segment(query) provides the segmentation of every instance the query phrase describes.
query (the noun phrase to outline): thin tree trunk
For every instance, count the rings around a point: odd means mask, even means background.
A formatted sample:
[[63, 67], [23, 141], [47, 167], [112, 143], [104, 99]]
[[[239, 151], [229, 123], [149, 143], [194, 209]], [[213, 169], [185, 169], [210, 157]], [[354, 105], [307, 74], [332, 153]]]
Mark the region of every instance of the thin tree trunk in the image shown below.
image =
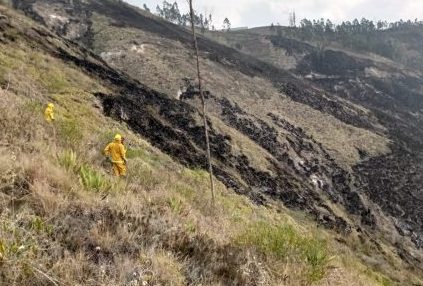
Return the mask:
[[214, 205], [215, 198], [214, 193], [213, 169], [212, 167], [211, 158], [210, 145], [208, 131], [208, 126], [206, 116], [206, 111], [204, 95], [202, 85], [201, 73], [200, 68], [199, 53], [198, 46], [195, 29], [194, 20], [194, 13], [192, 1], [194, 0], [189, 0], [191, 23], [191, 25], [193, 38], [197, 64], [197, 73], [199, 90], [202, 104], [202, 111], [205, 134], [206, 145], [206, 149], [210, 179], [210, 183], [212, 199], [212, 204]]

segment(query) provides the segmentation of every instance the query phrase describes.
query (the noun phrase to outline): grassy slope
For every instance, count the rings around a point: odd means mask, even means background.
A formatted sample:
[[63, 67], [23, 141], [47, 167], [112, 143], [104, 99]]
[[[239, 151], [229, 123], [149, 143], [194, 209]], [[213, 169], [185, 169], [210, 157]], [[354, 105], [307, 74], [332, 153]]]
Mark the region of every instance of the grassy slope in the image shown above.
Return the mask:
[[[2, 163], [0, 173], [0, 285], [129, 285], [199, 285], [303, 285], [314, 281], [318, 285], [391, 285], [388, 279], [375, 272], [376, 267], [364, 267], [350, 249], [333, 240], [334, 234], [314, 228], [309, 220], [287, 211], [276, 212], [280, 207], [268, 208], [258, 207], [218, 183], [216, 208], [210, 206], [207, 189], [207, 174], [201, 171], [184, 168], [131, 132], [126, 127], [103, 116], [93, 95], [97, 91], [106, 92], [113, 87], [50, 55], [27, 38], [32, 22], [9, 11], [1, 11], [12, 19], [12, 28], [7, 28], [3, 36], [7, 40], [0, 44], [0, 77], [2, 89], [0, 95], [0, 125], [4, 133], [0, 145]], [[110, 166], [104, 163], [100, 151], [115, 132], [121, 132], [128, 138], [130, 163], [128, 180], [116, 181], [109, 173]], [[51, 100], [57, 105], [57, 120], [51, 127], [42, 120], [43, 104]], [[358, 249], [365, 251], [366, 246], [355, 242]], [[61, 41], [51, 36], [58, 45]]]

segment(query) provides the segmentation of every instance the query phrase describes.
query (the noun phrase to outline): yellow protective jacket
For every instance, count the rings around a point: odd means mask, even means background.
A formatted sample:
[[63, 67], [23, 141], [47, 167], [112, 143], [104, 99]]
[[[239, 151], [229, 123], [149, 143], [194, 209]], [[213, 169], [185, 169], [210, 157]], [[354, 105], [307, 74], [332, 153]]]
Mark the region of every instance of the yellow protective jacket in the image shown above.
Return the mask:
[[108, 156], [111, 156], [112, 160], [113, 163], [117, 163], [124, 164], [126, 160], [126, 150], [124, 146], [120, 141], [116, 140], [113, 142], [108, 144], [104, 150], [104, 154]]
[[52, 107], [48, 106], [47, 107], [44, 112], [44, 117], [46, 121], [51, 122], [55, 120], [54, 115], [54, 111]]

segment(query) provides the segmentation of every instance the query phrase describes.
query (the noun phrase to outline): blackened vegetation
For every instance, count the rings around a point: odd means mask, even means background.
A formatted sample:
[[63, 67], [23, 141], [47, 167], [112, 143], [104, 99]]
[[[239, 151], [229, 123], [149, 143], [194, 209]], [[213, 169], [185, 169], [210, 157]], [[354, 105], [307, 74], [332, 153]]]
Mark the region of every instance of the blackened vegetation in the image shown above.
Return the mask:
[[374, 129], [372, 120], [369, 123], [369, 116], [362, 111], [346, 104], [340, 102], [329, 94], [325, 97], [319, 91], [308, 88], [310, 87], [301, 86], [288, 82], [286, 83], [280, 83], [279, 86], [280, 91], [288, 96], [295, 101], [308, 105], [315, 109], [332, 115], [338, 119], [350, 125], [362, 128], [370, 129]]
[[[382, 210], [394, 218], [395, 225], [401, 235], [410, 237], [418, 249], [423, 247], [423, 190], [423, 168], [422, 164], [423, 152], [423, 118], [421, 114], [423, 106], [423, 79], [408, 75], [401, 71], [386, 67], [379, 67], [380, 70], [389, 70], [389, 76], [368, 76], [365, 71], [366, 65], [360, 60], [346, 56], [332, 59], [332, 66], [338, 65], [342, 70], [337, 69], [333, 71], [322, 70], [321, 63], [310, 60], [305, 64], [300, 65], [303, 69], [298, 71], [304, 74], [311, 72], [323, 72], [327, 74], [334, 74], [339, 71], [341, 78], [325, 78], [313, 79], [314, 83], [331, 93], [361, 105], [371, 110], [373, 115], [388, 130], [383, 132], [387, 134], [392, 141], [390, 154], [370, 159], [361, 163], [354, 168], [355, 185], [360, 191], [368, 196], [372, 201], [381, 206]], [[377, 65], [369, 61], [368, 67], [377, 68]]]
[[12, 29], [13, 29], [10, 23], [10, 21], [8, 17], [0, 14], [0, 41], [1, 43], [5, 43], [9, 41], [13, 43], [16, 39], [16, 37], [12, 34], [7, 31], [9, 31]]
[[300, 128], [296, 127], [285, 120], [271, 113], [267, 114], [273, 121], [278, 126], [289, 132], [289, 135], [286, 135], [290, 146], [296, 154], [303, 162], [300, 169], [295, 171], [301, 175], [308, 177], [316, 176], [316, 184], [318, 188], [323, 190], [325, 194], [335, 203], [339, 203], [343, 204], [350, 214], [361, 215], [361, 221], [366, 225], [375, 226], [375, 219], [370, 210], [366, 207], [357, 193], [352, 186], [352, 178], [350, 174], [336, 164], [334, 160], [321, 145], [308, 135]]
[[[314, 210], [318, 207], [325, 207], [320, 195], [327, 196], [334, 202], [343, 204], [350, 213], [361, 216], [361, 221], [367, 225], [374, 226], [375, 220], [369, 209], [364, 205], [360, 197], [351, 187], [351, 178], [349, 174], [334, 163], [334, 161], [318, 142], [309, 136], [301, 129], [296, 127], [279, 117], [270, 113], [269, 116], [277, 126], [278, 126], [288, 134], [282, 134], [266, 122], [248, 114], [235, 103], [231, 103], [227, 98], [218, 99], [222, 109], [223, 120], [230, 126], [238, 130], [267, 150], [274, 158], [267, 158], [273, 165], [274, 179], [270, 181], [268, 173], [259, 173], [258, 177], [250, 172], [246, 179], [250, 186], [254, 186], [261, 189], [261, 192], [282, 201], [288, 206], [296, 208]], [[332, 215], [332, 223], [338, 224], [342, 219]], [[286, 137], [286, 143], [280, 140], [281, 135]], [[314, 181], [314, 185], [307, 184], [310, 180]], [[243, 162], [243, 166], [248, 166], [247, 162]], [[260, 183], [257, 187], [258, 180]]]
[[423, 184], [423, 171], [422, 158], [396, 147], [391, 154], [384, 156], [373, 158], [355, 167], [355, 171], [360, 175], [361, 180], [360, 185], [364, 187], [371, 199], [379, 204], [383, 210], [396, 218], [395, 223], [398, 230], [402, 235], [410, 236], [412, 240], [418, 248], [423, 248], [423, 193], [421, 187]]
[[[182, 88], [181, 92], [182, 92], [179, 99], [182, 100], [200, 98], [200, 92], [198, 86], [198, 84], [193, 83], [192, 79], [188, 78], [184, 78], [183, 80], [184, 82], [184, 86], [180, 87]], [[205, 99], [209, 99], [211, 94], [209, 90], [203, 90], [203, 94]]]
[[293, 56], [297, 54], [305, 54], [310, 53], [316, 50], [316, 48], [308, 44], [301, 42], [297, 40], [283, 37], [272, 36], [268, 36], [268, 38], [274, 46], [282, 48], [286, 50], [286, 55]]
[[323, 51], [315, 51], [310, 53], [306, 55], [298, 65], [297, 70], [304, 74], [307, 74], [313, 72], [322, 74], [327, 75], [331, 75], [343, 77], [348, 76], [354, 76], [360, 72], [364, 72], [364, 69], [370, 65], [363, 60], [358, 60], [355, 58], [349, 56], [344, 53], [330, 50], [325, 50]]
[[45, 19], [51, 15], [41, 15], [34, 9], [33, 5], [41, 1], [33, 0], [24, 1], [16, 0], [12, 0], [12, 4], [15, 9], [21, 10], [28, 16], [47, 26], [57, 34], [82, 44], [88, 48], [92, 48], [93, 40], [92, 23], [91, 19], [93, 10], [89, 9], [85, 4], [85, 1], [81, 0], [75, 0], [71, 1], [65, 0], [48, 0], [42, 1], [53, 9], [58, 7], [62, 7], [67, 16], [67, 21], [61, 22], [55, 25], [47, 25], [49, 19]]
[[43, 18], [34, 11], [32, 5], [38, 1], [36, 0], [30, 0], [24, 1], [16, 0], [12, 0], [12, 6], [16, 9], [22, 10], [26, 15], [43, 24], [46, 24]]
[[[162, 95], [157, 95], [151, 98], [145, 97], [139, 91], [136, 95], [99, 95], [103, 102], [105, 114], [109, 116], [127, 122], [132, 128], [146, 137], [155, 145], [167, 153], [172, 155], [180, 162], [191, 167], [197, 167], [202, 168], [206, 167], [206, 162], [202, 153], [205, 151], [205, 145], [202, 134], [203, 129], [198, 119], [199, 115], [195, 109], [189, 105], [168, 98]], [[213, 156], [224, 164], [229, 164], [231, 157], [231, 146], [229, 142], [230, 137], [217, 133], [211, 127], [211, 148]], [[225, 176], [225, 172], [220, 171], [221, 176]], [[239, 182], [237, 188], [241, 188]], [[220, 169], [219, 165], [214, 167]]]

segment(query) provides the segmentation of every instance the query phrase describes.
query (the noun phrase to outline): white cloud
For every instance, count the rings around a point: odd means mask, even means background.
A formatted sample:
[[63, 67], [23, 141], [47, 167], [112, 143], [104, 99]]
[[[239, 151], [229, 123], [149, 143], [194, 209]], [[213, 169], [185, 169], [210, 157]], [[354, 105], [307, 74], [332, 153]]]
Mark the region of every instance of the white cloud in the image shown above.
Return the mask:
[[[401, 19], [423, 19], [423, 0], [350, 0], [346, 1], [342, 0], [297, 0], [293, 1], [279, 0], [212, 0], [194, 0], [195, 9], [202, 12], [213, 13], [216, 26], [218, 29], [226, 16], [230, 19], [233, 27], [240, 26], [261, 26], [279, 22], [286, 25], [288, 21], [288, 12], [295, 11], [298, 19], [306, 18], [311, 19], [328, 18], [337, 22], [345, 20], [351, 20], [355, 18], [361, 19], [363, 17], [374, 20], [384, 20], [393, 21]], [[163, 0], [125, 0], [129, 3], [140, 6], [145, 3], [154, 11], [157, 4], [161, 4]], [[182, 10], [186, 11], [188, 7], [186, 0], [177, 0]]]

